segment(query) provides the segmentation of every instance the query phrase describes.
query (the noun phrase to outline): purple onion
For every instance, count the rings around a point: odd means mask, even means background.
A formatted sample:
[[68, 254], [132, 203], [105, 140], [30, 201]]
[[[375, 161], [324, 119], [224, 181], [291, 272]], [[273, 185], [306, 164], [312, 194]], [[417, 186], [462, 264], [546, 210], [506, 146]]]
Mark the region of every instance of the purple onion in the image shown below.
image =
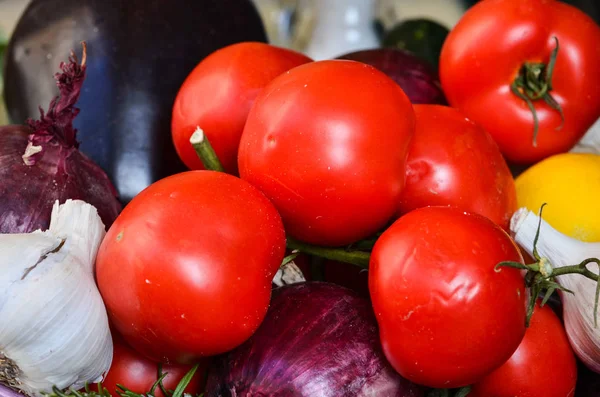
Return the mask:
[[0, 397], [24, 397], [24, 394], [22, 394], [9, 388], [9, 387], [0, 384]]
[[397, 83], [407, 95], [413, 104], [437, 104], [446, 105], [447, 103], [437, 73], [428, 63], [409, 52], [404, 50], [393, 48], [379, 48], [354, 52], [338, 57], [338, 59], [352, 60], [368, 64], [385, 73]]
[[273, 297], [266, 318], [252, 338], [238, 348], [227, 354], [215, 358], [208, 380], [205, 397], [258, 396], [299, 397], [332, 397], [336, 396], [355, 397], [421, 397], [425, 394], [422, 388], [404, 379], [392, 369], [382, 353], [376, 321], [369, 303], [350, 290], [333, 284], [318, 282], [309, 282], [285, 286], [273, 290]]
[[94, 206], [108, 229], [121, 210], [114, 186], [101, 168], [79, 151], [73, 121], [80, 110], [74, 106], [78, 99], [85, 76], [85, 45], [82, 65], [77, 64], [77, 59], [73, 53], [68, 63], [61, 63], [62, 72], [55, 75], [61, 95], [52, 101], [46, 113], [40, 108], [40, 120], [28, 120], [28, 126], [20, 125], [12, 125], [0, 127], [0, 233], [28, 233], [38, 229], [46, 230], [49, 225], [52, 207], [57, 199], [61, 204], [68, 199], [80, 199]]

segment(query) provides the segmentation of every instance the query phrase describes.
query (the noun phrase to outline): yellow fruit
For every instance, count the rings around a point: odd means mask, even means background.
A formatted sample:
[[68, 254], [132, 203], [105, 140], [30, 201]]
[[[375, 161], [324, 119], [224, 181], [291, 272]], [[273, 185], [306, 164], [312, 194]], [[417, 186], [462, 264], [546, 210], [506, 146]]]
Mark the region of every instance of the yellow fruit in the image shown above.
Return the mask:
[[543, 211], [542, 218], [559, 231], [582, 241], [591, 242], [600, 242], [600, 155], [583, 153], [565, 153], [552, 156], [534, 165], [516, 179], [517, 198], [519, 207], [525, 207], [538, 214], [541, 204], [547, 203]]

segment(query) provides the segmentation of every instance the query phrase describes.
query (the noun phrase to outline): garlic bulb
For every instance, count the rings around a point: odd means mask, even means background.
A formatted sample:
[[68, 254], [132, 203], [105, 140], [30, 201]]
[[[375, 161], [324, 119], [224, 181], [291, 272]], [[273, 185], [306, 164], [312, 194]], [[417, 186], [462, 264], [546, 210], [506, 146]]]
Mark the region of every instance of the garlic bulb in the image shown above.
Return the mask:
[[[600, 326], [596, 327], [594, 319], [594, 310], [597, 282], [580, 274], [566, 274], [556, 276], [556, 281], [563, 287], [575, 293], [561, 293], [562, 302], [564, 307], [563, 314], [566, 330], [571, 344], [576, 354], [586, 366], [596, 373], [600, 373]], [[553, 270], [561, 267], [576, 265], [590, 258], [600, 258], [600, 243], [589, 243], [580, 241], [560, 233], [542, 219], [537, 246], [538, 256], [546, 263], [550, 264]], [[533, 245], [540, 217], [525, 208], [521, 208], [512, 216], [511, 227], [516, 242], [533, 257]]]
[[54, 204], [49, 230], [22, 234], [0, 234], [0, 382], [32, 396], [41, 396], [43, 392], [51, 392], [53, 387], [78, 389], [89, 383], [100, 381], [112, 362], [113, 347], [106, 310], [94, 280], [94, 267], [97, 251], [105, 233], [105, 228], [94, 206], [81, 201], [67, 200], [64, 205]]

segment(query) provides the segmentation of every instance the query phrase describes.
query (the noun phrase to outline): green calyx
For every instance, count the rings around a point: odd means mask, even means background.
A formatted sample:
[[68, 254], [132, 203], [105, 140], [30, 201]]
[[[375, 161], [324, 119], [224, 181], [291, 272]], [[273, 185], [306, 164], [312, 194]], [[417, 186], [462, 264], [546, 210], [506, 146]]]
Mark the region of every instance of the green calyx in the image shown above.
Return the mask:
[[534, 63], [526, 62], [521, 68], [517, 76], [511, 85], [511, 90], [516, 96], [525, 101], [531, 112], [534, 120], [533, 142], [533, 146], [537, 147], [537, 137], [539, 129], [539, 122], [536, 110], [533, 102], [542, 99], [553, 109], [559, 112], [561, 119], [561, 125], [556, 129], [561, 129], [564, 123], [564, 115], [561, 107], [551, 94], [552, 88], [552, 78], [559, 49], [559, 44], [558, 40], [555, 36], [556, 46], [550, 56], [548, 64], [542, 62], [538, 63]]
[[586, 267], [590, 264], [594, 263], [600, 266], [600, 259], [596, 258], [589, 258], [575, 265], [553, 268], [549, 260], [540, 256], [537, 250], [537, 243], [539, 239], [542, 217], [542, 212], [546, 203], [543, 203], [539, 211], [539, 220], [533, 244], [533, 255], [535, 262], [531, 264], [523, 264], [519, 262], [507, 261], [501, 262], [495, 266], [495, 270], [499, 272], [501, 267], [509, 267], [524, 270], [526, 270], [525, 281], [526, 287], [530, 289], [531, 294], [528, 306], [526, 320], [526, 326], [528, 327], [539, 295], [544, 291], [544, 295], [541, 306], [544, 306], [552, 295], [557, 290], [573, 294], [573, 291], [566, 289], [556, 282], [555, 277], [568, 274], [579, 274], [592, 280], [597, 283], [595, 298], [594, 313], [594, 321], [596, 328], [598, 323], [597, 317], [600, 292], [599, 276], [591, 271]]

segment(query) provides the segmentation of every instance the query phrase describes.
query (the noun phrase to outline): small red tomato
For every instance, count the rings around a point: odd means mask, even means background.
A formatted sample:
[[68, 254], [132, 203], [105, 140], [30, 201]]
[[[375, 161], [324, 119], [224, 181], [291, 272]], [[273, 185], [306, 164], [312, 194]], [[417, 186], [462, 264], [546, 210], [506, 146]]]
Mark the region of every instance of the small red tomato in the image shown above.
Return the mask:
[[425, 207], [413, 211], [401, 217], [383, 233], [374, 246], [369, 267], [369, 287], [374, 310], [380, 327], [380, 337], [385, 355], [396, 370], [407, 380], [433, 388], [452, 388], [466, 386], [478, 381], [506, 362], [518, 347], [525, 333], [526, 306], [528, 295], [522, 275], [518, 269], [502, 268], [497, 272], [494, 267], [501, 261], [523, 261], [518, 248], [505, 231], [485, 217], [475, 214], [469, 214], [452, 207]]
[[472, 386], [472, 390], [468, 397], [574, 397], [577, 378], [577, 363], [565, 330], [560, 320], [549, 306], [540, 307], [538, 303], [531, 319], [530, 325], [519, 347], [509, 360], [499, 368]]
[[109, 230], [100, 247], [96, 262], [97, 281], [111, 322], [131, 346], [151, 359], [162, 362], [192, 363], [202, 357], [219, 354], [237, 347], [253, 334], [264, 318], [270, 301], [272, 279], [281, 265], [285, 249], [285, 235], [281, 219], [275, 208], [262, 193], [245, 181], [224, 173], [209, 171], [189, 171], [160, 180], [143, 191], [128, 204]]
[[191, 169], [205, 169], [189, 141], [193, 132], [199, 127], [204, 131], [225, 169], [228, 173], [237, 174], [237, 155], [240, 138], [250, 109], [259, 93], [272, 79], [294, 67], [312, 61], [306, 56], [294, 51], [258, 42], [242, 42], [225, 47], [213, 53], [200, 62], [183, 83], [175, 100], [172, 116], [172, 136], [175, 147], [182, 161]]
[[437, 105], [414, 105], [417, 123], [415, 132], [408, 155], [406, 185], [401, 195], [400, 208], [401, 213], [406, 213], [414, 209], [426, 206], [446, 205], [455, 206], [463, 210], [480, 214], [487, 217], [508, 231], [511, 216], [517, 210], [517, 200], [514, 179], [497, 145], [489, 134], [478, 125], [468, 119], [458, 111], [449, 107]]
[[385, 225], [395, 215], [404, 182], [406, 158], [410, 141], [414, 131], [414, 113], [408, 97], [392, 79], [371, 66], [353, 61], [328, 60], [305, 64], [295, 68], [273, 80], [259, 95], [249, 115], [241, 140], [238, 162], [241, 177], [260, 189], [270, 198], [282, 216], [287, 232], [292, 236], [305, 242], [326, 246], [343, 246], [372, 235]]
[[[134, 392], [140, 394], [148, 393], [158, 378], [158, 363], [147, 358], [133, 349], [117, 334], [113, 332], [113, 360], [110, 368], [102, 384], [113, 396], [117, 396], [121, 389], [117, 388], [117, 384], [121, 385]], [[161, 369], [163, 374], [167, 374], [163, 380], [163, 384], [166, 390], [174, 390], [186, 374], [192, 369], [193, 365], [172, 365], [164, 364]], [[205, 359], [198, 364], [200, 364], [194, 376], [184, 392], [194, 395], [200, 394], [206, 369], [209, 361]], [[154, 397], [165, 397], [160, 388], [156, 388]]]

